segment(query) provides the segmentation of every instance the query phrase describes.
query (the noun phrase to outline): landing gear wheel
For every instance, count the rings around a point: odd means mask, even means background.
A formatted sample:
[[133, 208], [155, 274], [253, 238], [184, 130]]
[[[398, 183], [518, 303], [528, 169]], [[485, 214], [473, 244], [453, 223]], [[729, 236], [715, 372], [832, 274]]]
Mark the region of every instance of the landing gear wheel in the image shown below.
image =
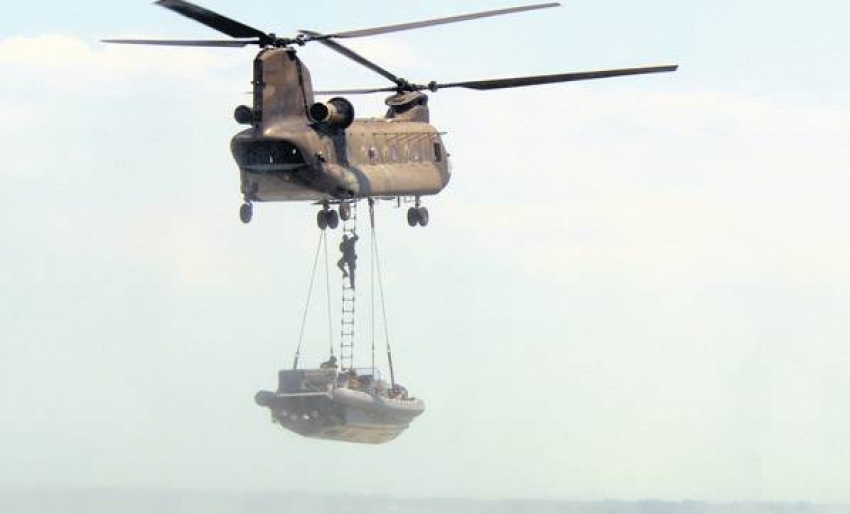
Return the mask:
[[418, 208], [413, 207], [408, 210], [407, 215], [407, 220], [410, 227], [416, 227], [419, 223], [419, 217], [420, 213]]
[[430, 218], [428, 209], [425, 207], [418, 207], [418, 219], [419, 225], [423, 227], [427, 227], [429, 223]]
[[241, 205], [239, 215], [240, 213], [240, 219], [243, 224], [247, 224], [251, 222], [253, 215], [253, 206], [250, 202], [246, 202]]
[[325, 230], [328, 226], [328, 218], [327, 214], [329, 211], [320, 210], [317, 215], [317, 224], [320, 230]]
[[327, 226], [331, 229], [335, 229], [339, 226], [340, 218], [339, 214], [336, 211], [330, 210], [326, 212]]
[[352, 211], [351, 204], [343, 202], [339, 206], [339, 218], [343, 221], [348, 221], [351, 217]]

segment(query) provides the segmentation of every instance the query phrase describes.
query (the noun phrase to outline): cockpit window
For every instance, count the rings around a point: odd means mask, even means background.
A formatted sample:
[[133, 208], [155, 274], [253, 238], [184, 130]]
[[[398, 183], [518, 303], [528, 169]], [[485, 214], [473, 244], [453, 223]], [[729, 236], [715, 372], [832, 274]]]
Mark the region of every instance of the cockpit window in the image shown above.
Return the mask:
[[301, 153], [296, 146], [290, 143], [281, 141], [258, 141], [247, 144], [243, 149], [243, 164], [249, 165], [303, 164], [305, 161]]

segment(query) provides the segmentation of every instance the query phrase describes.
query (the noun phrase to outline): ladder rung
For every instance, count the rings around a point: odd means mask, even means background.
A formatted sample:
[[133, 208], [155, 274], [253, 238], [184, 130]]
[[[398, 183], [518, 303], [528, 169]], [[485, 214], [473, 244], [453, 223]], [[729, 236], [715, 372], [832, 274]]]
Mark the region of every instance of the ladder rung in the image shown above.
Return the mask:
[[[353, 367], [354, 355], [355, 324], [356, 316], [355, 308], [356, 300], [356, 291], [351, 282], [351, 278], [348, 276], [348, 280], [343, 279], [342, 283], [340, 332], [341, 336], [340, 345], [340, 365], [344, 369]], [[342, 225], [343, 233], [350, 236], [356, 233], [357, 221], [357, 202], [349, 204], [351, 214], [349, 220], [344, 221]]]

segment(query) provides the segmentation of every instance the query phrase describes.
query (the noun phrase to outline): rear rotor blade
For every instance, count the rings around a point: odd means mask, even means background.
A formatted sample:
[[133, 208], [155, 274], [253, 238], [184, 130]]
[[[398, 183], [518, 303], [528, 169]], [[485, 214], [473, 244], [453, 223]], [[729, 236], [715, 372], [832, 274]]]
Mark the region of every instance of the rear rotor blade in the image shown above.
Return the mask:
[[403, 83], [396, 87], [325, 91], [315, 94], [367, 94], [383, 92], [418, 91], [436, 91], [447, 88], [465, 88], [477, 90], [489, 90], [530, 86], [575, 81], [634, 75], [668, 72], [672, 72], [678, 70], [678, 64], [661, 66], [621, 69], [580, 72], [562, 74], [470, 81], [441, 84], [433, 82], [426, 85]]
[[301, 33], [306, 35], [310, 38], [317, 41], [331, 49], [347, 57], [377, 73], [395, 83], [400, 83], [401, 79], [392, 73], [341, 44], [329, 39], [324, 39], [324, 35], [312, 31], [302, 30]]
[[271, 38], [266, 33], [237, 21], [231, 19], [207, 9], [183, 0], [157, 0], [156, 4], [203, 24], [218, 31], [235, 38], [258, 38], [262, 41], [267, 41]]
[[[678, 64], [668, 66], [661, 66], [584, 72], [537, 76], [533, 76], [486, 80], [460, 82], [434, 85], [438, 89], [458, 87], [477, 90], [489, 90], [522, 87], [555, 83], [597, 79], [613, 77], [668, 72], [672, 72], [678, 70]], [[422, 85], [422, 89], [428, 88]]]
[[340, 32], [312, 37], [309, 39], [321, 41], [332, 38], [352, 38], [376, 35], [409, 30], [465, 21], [488, 17], [517, 13], [521, 12], [561, 6], [561, 3], [544, 3], [504, 9], [481, 12], [463, 15], [385, 26], [359, 30]]
[[223, 47], [238, 48], [261, 43], [258, 39], [250, 40], [148, 40], [126, 39], [107, 39], [101, 41], [105, 43], [118, 44], [147, 45], [168, 46], [201, 47]]

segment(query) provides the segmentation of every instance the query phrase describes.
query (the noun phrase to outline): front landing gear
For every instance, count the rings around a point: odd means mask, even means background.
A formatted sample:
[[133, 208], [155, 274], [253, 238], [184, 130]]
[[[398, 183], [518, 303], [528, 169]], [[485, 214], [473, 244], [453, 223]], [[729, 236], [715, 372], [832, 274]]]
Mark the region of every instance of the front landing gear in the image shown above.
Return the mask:
[[328, 228], [335, 229], [339, 226], [340, 216], [336, 211], [330, 209], [328, 205], [324, 205], [322, 210], [319, 211], [317, 215], [317, 224], [320, 230], [325, 230]]
[[407, 219], [409, 226], [413, 227], [420, 226], [424, 227], [428, 226], [430, 219], [428, 208], [421, 206], [419, 198], [417, 198], [415, 207], [410, 208], [407, 213]]
[[352, 204], [345, 202], [341, 202], [339, 206], [339, 216], [342, 221], [350, 221], [352, 214]]
[[243, 224], [248, 224], [251, 222], [253, 215], [253, 204], [247, 201], [241, 205], [239, 211], [240, 219]]

